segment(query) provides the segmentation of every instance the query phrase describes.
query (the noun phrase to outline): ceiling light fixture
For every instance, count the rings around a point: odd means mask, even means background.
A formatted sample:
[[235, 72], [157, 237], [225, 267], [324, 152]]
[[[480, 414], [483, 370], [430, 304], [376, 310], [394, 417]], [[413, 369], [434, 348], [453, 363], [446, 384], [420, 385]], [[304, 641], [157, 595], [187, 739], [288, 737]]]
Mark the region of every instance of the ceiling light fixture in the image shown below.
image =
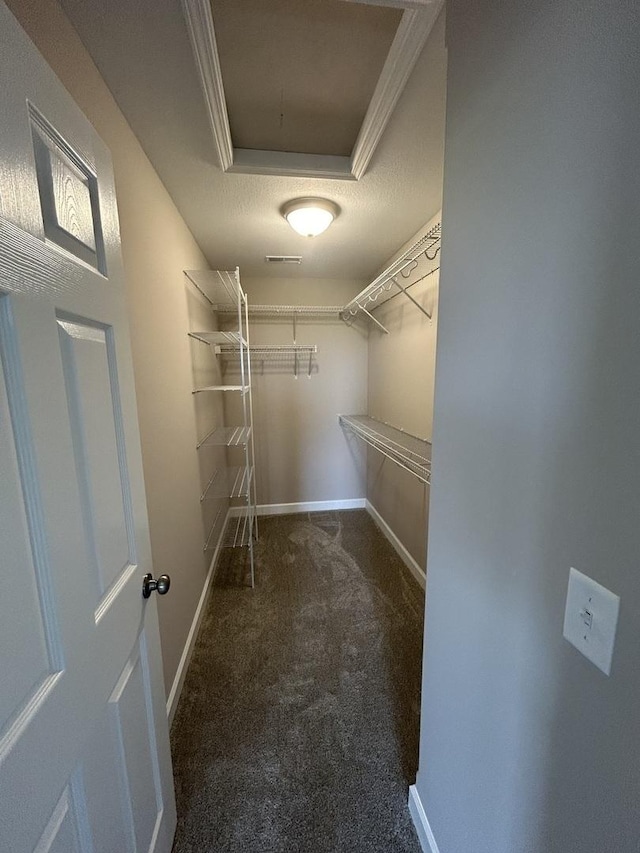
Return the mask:
[[324, 232], [338, 215], [340, 211], [338, 205], [331, 201], [319, 198], [299, 198], [286, 203], [282, 209], [282, 214], [292, 228], [302, 236], [314, 237]]

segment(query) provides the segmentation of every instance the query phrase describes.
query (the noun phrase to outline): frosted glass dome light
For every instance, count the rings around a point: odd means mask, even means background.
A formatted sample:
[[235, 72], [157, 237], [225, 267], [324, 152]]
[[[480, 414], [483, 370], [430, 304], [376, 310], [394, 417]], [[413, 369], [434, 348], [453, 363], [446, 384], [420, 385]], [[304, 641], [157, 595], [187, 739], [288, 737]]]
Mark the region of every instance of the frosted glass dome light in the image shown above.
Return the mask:
[[302, 198], [290, 201], [283, 208], [282, 213], [289, 224], [296, 232], [302, 236], [314, 237], [326, 231], [338, 214], [339, 210], [338, 206], [329, 200], [317, 198]]

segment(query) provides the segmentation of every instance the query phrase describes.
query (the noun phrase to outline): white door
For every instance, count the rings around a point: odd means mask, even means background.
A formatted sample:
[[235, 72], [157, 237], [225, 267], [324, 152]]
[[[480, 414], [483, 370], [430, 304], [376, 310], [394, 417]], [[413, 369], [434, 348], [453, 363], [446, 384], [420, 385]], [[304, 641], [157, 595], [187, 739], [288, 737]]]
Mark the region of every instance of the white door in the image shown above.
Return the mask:
[[6, 8], [0, 3], [0, 850], [4, 853], [125, 853], [129, 851], [169, 852], [175, 827], [175, 809], [154, 592], [147, 601], [141, 595], [143, 575], [152, 570], [123, 285], [116, 202], [110, 158], [104, 145]]

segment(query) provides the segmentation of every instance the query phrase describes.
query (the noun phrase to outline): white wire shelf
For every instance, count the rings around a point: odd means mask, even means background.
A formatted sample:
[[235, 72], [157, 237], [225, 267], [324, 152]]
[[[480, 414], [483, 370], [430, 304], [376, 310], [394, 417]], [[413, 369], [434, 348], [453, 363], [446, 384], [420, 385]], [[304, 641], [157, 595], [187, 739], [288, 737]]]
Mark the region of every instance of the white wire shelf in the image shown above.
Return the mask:
[[[332, 316], [338, 319], [345, 306], [291, 305], [267, 304], [248, 304], [248, 312], [249, 316], [283, 316], [289, 319], [295, 316]], [[234, 310], [232, 305], [221, 306], [219, 310], [223, 313], [230, 313]]]
[[[317, 345], [282, 344], [284, 345], [271, 345], [252, 347], [248, 351], [253, 365], [258, 363], [263, 367], [265, 362], [284, 368], [293, 369], [293, 375], [297, 379], [302, 367], [310, 378], [313, 372], [314, 364], [314, 357], [318, 351]], [[238, 347], [229, 345], [221, 345], [218, 349], [225, 362], [237, 357], [239, 351]]]
[[[296, 305], [262, 304], [255, 305], [248, 303], [248, 316], [255, 322], [288, 321], [292, 323], [292, 344], [296, 344], [297, 329], [298, 324], [312, 321], [321, 322], [340, 322], [342, 316], [343, 306], [311, 305]], [[224, 313], [231, 312], [231, 305], [226, 308], [222, 307], [218, 309]]]
[[215, 310], [231, 311], [237, 314], [238, 300], [244, 303], [246, 298], [241, 286], [237, 270], [184, 270], [187, 277]]
[[[440, 266], [433, 266], [440, 250], [441, 234], [441, 223], [437, 223], [344, 307], [341, 312], [341, 319], [348, 323], [353, 322], [359, 314], [364, 314], [382, 331], [388, 335], [388, 330], [371, 312], [401, 292], [426, 316], [431, 320], [431, 314], [408, 292], [409, 288], [438, 270]], [[409, 282], [422, 256], [432, 264], [431, 268], [423, 275]]]
[[249, 386], [235, 385], [216, 385], [212, 386], [206, 386], [192, 390], [193, 395], [205, 392], [211, 392], [215, 391], [224, 392], [238, 392], [247, 393], [249, 390]]
[[255, 515], [254, 506], [250, 506], [233, 509], [233, 515], [230, 515], [222, 538], [221, 545], [222, 548], [229, 548], [246, 547], [250, 545], [252, 540]]
[[[225, 529], [220, 539], [220, 548], [230, 548], [247, 547], [252, 544], [255, 516], [255, 512], [252, 506], [233, 508], [233, 515], [229, 516]], [[223, 507], [217, 511], [203, 547], [204, 552], [208, 551], [214, 542], [214, 534], [219, 527], [219, 523], [222, 516]]]
[[198, 341], [211, 345], [229, 345], [235, 347], [234, 353], [239, 349], [241, 342], [244, 347], [248, 346], [240, 333], [236, 331], [206, 331], [204, 332], [188, 332], [189, 336]]
[[219, 469], [214, 472], [201, 495], [200, 501], [225, 498], [234, 499], [245, 499], [249, 496], [253, 470], [244, 466]]
[[384, 456], [410, 473], [425, 484], [429, 484], [431, 471], [431, 445], [428, 441], [419, 438], [390, 425], [367, 416], [359, 415], [339, 415], [338, 419], [342, 427], [348, 430]]
[[215, 516], [213, 522], [210, 527], [202, 550], [206, 553], [210, 548], [214, 532], [218, 526], [219, 521], [221, 517], [222, 511], [222, 506], [217, 511]]
[[[318, 350], [317, 345], [308, 345], [285, 344], [281, 345], [252, 346], [248, 353], [253, 357], [263, 358], [271, 356], [283, 355], [308, 354], [316, 354]], [[239, 345], [232, 345], [222, 344], [219, 348], [220, 353], [226, 356], [237, 355], [239, 349]]]
[[227, 427], [220, 426], [213, 429], [195, 446], [198, 449], [204, 446], [225, 446], [229, 447], [236, 446], [244, 446], [248, 444], [251, 436], [251, 429], [249, 426]]

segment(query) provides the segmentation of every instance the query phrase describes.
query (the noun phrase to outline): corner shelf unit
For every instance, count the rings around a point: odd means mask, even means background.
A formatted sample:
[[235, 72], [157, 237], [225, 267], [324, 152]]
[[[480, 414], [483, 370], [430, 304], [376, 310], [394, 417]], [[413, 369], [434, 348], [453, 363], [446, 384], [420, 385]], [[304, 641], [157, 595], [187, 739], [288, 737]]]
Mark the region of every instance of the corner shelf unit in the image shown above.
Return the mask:
[[[192, 394], [223, 392], [238, 394], [240, 399], [241, 423], [227, 426], [215, 426], [195, 445], [198, 451], [211, 447], [225, 447], [242, 460], [242, 464], [222, 466], [213, 470], [200, 497], [201, 504], [219, 503], [207, 532], [203, 551], [207, 551], [216, 545], [215, 531], [221, 533], [219, 540], [221, 547], [247, 547], [249, 555], [251, 586], [255, 586], [254, 551], [254, 539], [259, 538], [256, 509], [255, 456], [253, 429], [253, 408], [251, 390], [251, 362], [249, 340], [247, 299], [240, 282], [238, 268], [232, 271], [195, 270], [185, 272], [189, 280], [209, 303], [213, 312], [226, 314], [229, 321], [233, 316], [235, 328], [230, 331], [193, 331], [188, 334], [191, 338], [209, 347], [214, 356], [220, 355], [224, 347], [237, 364], [240, 383], [204, 386], [193, 389]], [[226, 519], [225, 529], [220, 532], [220, 524]]]
[[367, 416], [361, 415], [338, 415], [340, 425], [390, 460], [410, 473], [427, 486], [430, 482], [431, 468], [431, 443], [390, 425]]
[[[364, 315], [384, 333], [389, 334], [388, 330], [371, 312], [399, 294], [404, 294], [429, 320], [433, 316], [409, 293], [409, 289], [419, 282], [439, 270], [439, 265], [433, 266], [440, 251], [441, 241], [441, 223], [437, 223], [346, 305], [341, 309], [340, 316], [349, 326], [360, 316]], [[425, 274], [412, 281], [408, 282], [419, 263], [422, 256], [433, 265]]]

